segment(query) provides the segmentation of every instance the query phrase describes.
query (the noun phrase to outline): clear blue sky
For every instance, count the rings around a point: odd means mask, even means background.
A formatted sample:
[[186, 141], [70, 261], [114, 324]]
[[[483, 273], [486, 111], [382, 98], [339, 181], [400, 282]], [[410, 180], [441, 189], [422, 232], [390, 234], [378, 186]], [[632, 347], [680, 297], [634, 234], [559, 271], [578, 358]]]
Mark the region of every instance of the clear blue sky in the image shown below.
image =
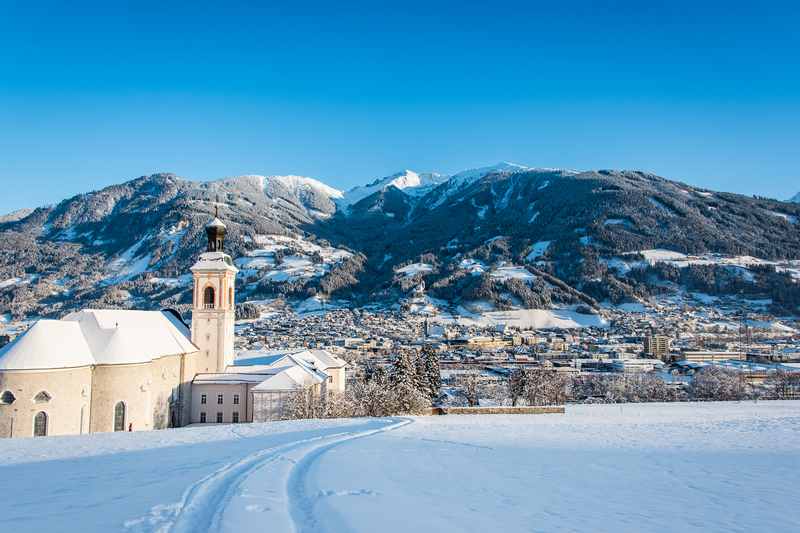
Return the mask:
[[405, 2], [348, 4], [303, 2], [301, 7], [252, 7], [243, 2], [82, 2], [0, 2], [0, 212], [55, 202], [65, 197], [161, 170], [197, 180], [249, 173], [310, 175], [342, 189], [403, 169], [451, 171], [507, 160], [536, 166], [643, 169], [705, 187], [786, 198], [800, 190], [800, 11], [797, 2], [575, 2]]

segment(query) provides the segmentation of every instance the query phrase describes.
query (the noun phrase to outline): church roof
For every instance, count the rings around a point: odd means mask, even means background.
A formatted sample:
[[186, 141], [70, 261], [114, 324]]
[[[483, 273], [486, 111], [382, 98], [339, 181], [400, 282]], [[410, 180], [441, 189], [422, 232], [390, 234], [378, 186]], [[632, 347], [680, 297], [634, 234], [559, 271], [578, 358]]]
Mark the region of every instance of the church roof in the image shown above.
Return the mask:
[[235, 273], [238, 272], [231, 259], [228, 255], [220, 251], [214, 251], [210, 252], [205, 252], [200, 255], [197, 262], [191, 267], [190, 271], [213, 270], [211, 271], [229, 270]]
[[286, 351], [275, 353], [269, 353], [254, 351], [240, 351], [233, 365], [228, 367], [228, 371], [237, 372], [251, 372], [247, 367], [254, 367], [267, 368], [285, 365], [288, 358], [293, 358], [299, 361], [304, 365], [324, 371], [331, 368], [341, 368], [346, 366], [346, 362], [325, 350], [315, 350], [302, 349], [300, 350]]
[[326, 376], [300, 365], [292, 365], [284, 368], [274, 375], [266, 379], [251, 389], [259, 392], [280, 391], [289, 391], [304, 387], [318, 384], [325, 381]]
[[133, 364], [148, 362], [164, 356], [196, 352], [197, 348], [191, 343], [189, 330], [168, 312], [121, 310], [82, 310], [68, 315], [61, 320], [40, 320], [25, 333], [0, 351], [0, 370], [56, 369], [95, 365]]
[[213, 220], [206, 225], [207, 228], [213, 228], [215, 227], [226, 228], [225, 224], [218, 218], [216, 216]]
[[94, 364], [94, 358], [78, 323], [55, 320], [39, 320], [26, 332], [7, 345], [0, 349], [0, 370], [43, 369], [80, 367]]

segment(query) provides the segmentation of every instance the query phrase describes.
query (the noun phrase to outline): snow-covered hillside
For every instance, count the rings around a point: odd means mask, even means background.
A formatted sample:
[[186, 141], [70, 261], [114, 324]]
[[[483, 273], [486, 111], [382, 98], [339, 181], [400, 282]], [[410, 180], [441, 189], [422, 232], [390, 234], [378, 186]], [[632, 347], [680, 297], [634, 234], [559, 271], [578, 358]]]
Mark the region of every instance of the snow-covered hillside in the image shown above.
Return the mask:
[[[0, 219], [5, 246], [0, 253], [0, 314], [10, 313], [16, 321], [36, 316], [55, 317], [86, 307], [173, 308], [186, 313], [190, 300], [188, 271], [205, 245], [204, 225], [217, 212], [228, 228], [225, 249], [245, 271], [238, 284], [237, 302], [282, 297], [304, 299], [313, 294], [353, 301], [373, 298], [391, 306], [410, 296], [424, 278], [428, 297], [459, 305], [478, 299], [489, 300], [499, 309], [546, 309], [583, 303], [595, 308], [598, 301], [631, 302], [663, 292], [667, 280], [671, 291], [689, 287], [710, 293], [710, 279], [715, 276], [714, 294], [744, 294], [753, 299], [773, 299], [771, 312], [797, 314], [800, 291], [800, 204], [707, 191], [642, 172], [603, 170], [581, 172], [531, 167], [506, 162], [447, 175], [404, 171], [343, 193], [312, 178], [290, 175], [248, 175], [212, 181], [191, 181], [169, 174], [155, 174], [74, 197], [52, 206]], [[325, 248], [349, 251], [350, 257], [337, 259], [289, 248], [274, 254], [255, 242], [264, 235], [292, 236]], [[660, 264], [644, 273], [635, 266], [667, 262], [624, 254], [661, 249], [683, 252], [667, 268]], [[673, 266], [692, 265], [676, 275]], [[419, 263], [431, 268], [405, 268]], [[744, 256], [763, 258], [758, 264]]]
[[8, 531], [62, 531], [80, 523], [82, 533], [120, 531], [296, 531], [300, 532], [513, 531], [789, 531], [798, 529], [796, 459], [800, 450], [800, 402], [589, 405], [568, 406], [566, 415], [488, 415], [282, 422], [266, 424], [215, 425], [163, 431], [0, 441], [0, 464], [10, 490], [0, 503], [0, 523]]
[[346, 192], [337, 202], [339, 206], [345, 208], [350, 205], [354, 204], [376, 192], [383, 190], [389, 187], [394, 187], [409, 195], [418, 195], [423, 194], [435, 186], [448, 180], [448, 176], [437, 173], [418, 173], [411, 170], [406, 170], [383, 178], [380, 178], [366, 185], [354, 187]]

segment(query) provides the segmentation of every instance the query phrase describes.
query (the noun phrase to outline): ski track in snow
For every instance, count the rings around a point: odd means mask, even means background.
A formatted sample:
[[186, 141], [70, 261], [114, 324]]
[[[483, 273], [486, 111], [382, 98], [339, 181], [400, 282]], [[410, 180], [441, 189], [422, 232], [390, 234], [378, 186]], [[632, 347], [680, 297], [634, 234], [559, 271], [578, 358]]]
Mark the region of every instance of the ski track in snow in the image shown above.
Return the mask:
[[[320, 491], [317, 495], [308, 495], [305, 489], [306, 476], [313, 463], [331, 449], [348, 441], [399, 428], [414, 422], [410, 419], [393, 418], [393, 423], [381, 427], [359, 431], [350, 431], [312, 437], [277, 446], [266, 448], [247, 455], [239, 460], [227, 464], [188, 487], [184, 493], [181, 502], [153, 507], [147, 516], [125, 522], [125, 529], [132, 532], [187, 533], [202, 531], [241, 530], [237, 527], [229, 528], [225, 519], [232, 502], [250, 497], [242, 488], [250, 480], [264, 492], [265, 488], [275, 481], [275, 473], [266, 469], [271, 465], [282, 463], [290, 465], [283, 497], [270, 497], [288, 502], [289, 529], [297, 533], [315, 531], [319, 522], [314, 514], [314, 505], [319, 499], [332, 496], [357, 496], [372, 495], [371, 490], [357, 490], [344, 493]], [[244, 504], [240, 506], [248, 513], [269, 511], [269, 507], [258, 504]]]
[[320, 524], [314, 512], [316, 502], [322, 498], [334, 495], [370, 495], [374, 493], [366, 489], [361, 489], [344, 493], [322, 491], [312, 496], [307, 493], [305, 485], [308, 473], [313, 464], [323, 455], [331, 449], [348, 441], [367, 437], [379, 433], [394, 430], [412, 423], [412, 419], [403, 419], [398, 422], [386, 427], [349, 435], [313, 449], [296, 464], [289, 477], [287, 489], [289, 500], [289, 507], [295, 533], [311, 533], [320, 530]]

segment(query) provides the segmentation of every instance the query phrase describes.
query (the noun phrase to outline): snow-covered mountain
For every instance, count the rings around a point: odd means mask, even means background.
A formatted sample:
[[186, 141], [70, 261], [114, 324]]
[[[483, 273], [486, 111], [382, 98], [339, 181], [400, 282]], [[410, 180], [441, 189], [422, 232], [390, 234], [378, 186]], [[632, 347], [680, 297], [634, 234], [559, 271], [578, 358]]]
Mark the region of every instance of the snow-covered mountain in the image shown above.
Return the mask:
[[392, 175], [378, 179], [366, 185], [354, 187], [346, 192], [337, 202], [342, 208], [346, 208], [376, 193], [393, 187], [409, 195], [418, 196], [427, 192], [433, 187], [448, 180], [448, 176], [437, 173], [418, 173], [411, 170], [405, 170]]
[[[189, 181], [170, 174], [146, 176], [0, 220], [0, 315], [56, 315], [77, 307], [186, 307], [190, 300], [188, 269], [204, 245], [203, 228], [217, 206], [228, 227], [227, 249], [242, 269], [239, 300], [282, 297], [343, 296], [355, 301], [404, 299], [423, 279], [431, 297], [451, 302], [488, 301], [499, 309], [514, 307], [546, 308], [552, 305], [635, 300], [676, 282], [701, 292], [731, 290], [738, 294], [769, 297], [782, 304], [800, 303], [800, 284], [790, 281], [800, 268], [786, 260], [800, 259], [799, 204], [704, 190], [642, 172], [605, 170], [581, 172], [502, 163], [448, 175], [404, 171], [344, 193], [312, 178], [296, 176], [242, 176], [207, 182]], [[650, 265], [640, 251], [667, 250], [687, 259]], [[743, 256], [760, 257], [764, 262], [742, 261]]]
[[800, 193], [799, 193], [789, 200], [791, 202], [800, 203]]

